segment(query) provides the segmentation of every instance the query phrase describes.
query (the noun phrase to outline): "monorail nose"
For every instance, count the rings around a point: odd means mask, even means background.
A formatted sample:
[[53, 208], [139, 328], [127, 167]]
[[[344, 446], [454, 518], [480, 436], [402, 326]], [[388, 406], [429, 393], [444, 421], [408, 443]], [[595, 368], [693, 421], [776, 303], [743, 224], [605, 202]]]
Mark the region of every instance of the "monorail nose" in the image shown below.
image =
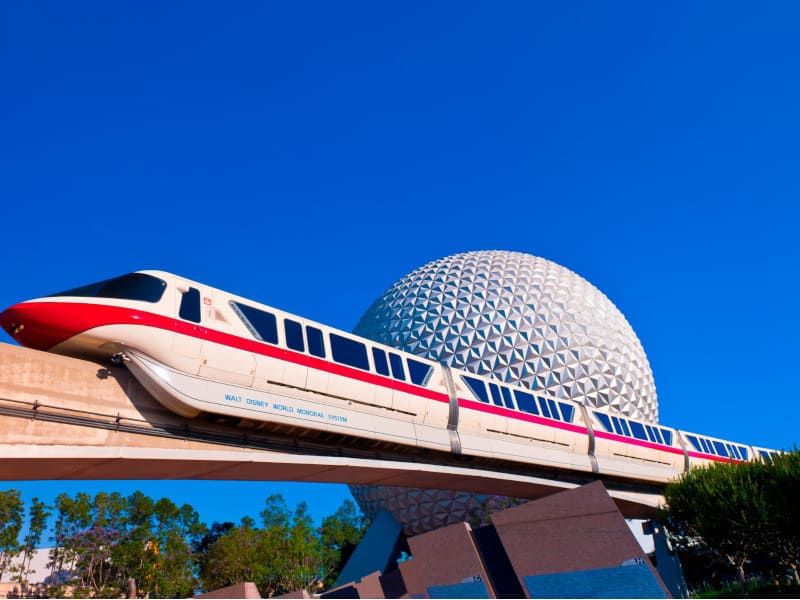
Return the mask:
[[8, 308], [0, 314], [0, 326], [13, 338], [24, 346], [41, 350], [47, 350], [66, 339], [74, 333], [54, 305], [46, 303], [21, 303]]

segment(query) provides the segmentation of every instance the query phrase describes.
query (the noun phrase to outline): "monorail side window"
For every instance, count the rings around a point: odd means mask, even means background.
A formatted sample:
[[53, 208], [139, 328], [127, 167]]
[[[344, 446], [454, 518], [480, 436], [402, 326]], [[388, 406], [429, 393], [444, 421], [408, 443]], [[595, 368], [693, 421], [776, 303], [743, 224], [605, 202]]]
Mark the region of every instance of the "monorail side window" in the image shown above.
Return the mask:
[[198, 289], [191, 287], [185, 292], [183, 292], [179, 309], [179, 317], [185, 320], [191, 321], [199, 323], [201, 319], [200, 298], [200, 293]]
[[389, 358], [393, 377], [401, 381], [405, 381], [405, 372], [404, 370], [401, 356], [393, 353], [389, 353]]
[[549, 406], [550, 410], [550, 414], [551, 414], [553, 419], [560, 420], [560, 416], [555, 401], [548, 399], [547, 402]]
[[686, 437], [690, 443], [694, 446], [697, 451], [703, 451], [702, 447], [700, 445], [699, 441], [696, 436], [690, 435], [686, 435]]
[[561, 409], [561, 413], [565, 422], [572, 423], [574, 416], [574, 407], [566, 403], [559, 403], [560, 409]]
[[546, 399], [542, 397], [537, 397], [538, 399], [539, 405], [541, 409], [542, 415], [548, 418], [552, 418]]
[[503, 405], [502, 399], [500, 395], [499, 389], [497, 385], [493, 383], [489, 383], [489, 387], [491, 394], [492, 400], [495, 405], [502, 407]]
[[278, 344], [277, 324], [277, 320], [274, 314], [251, 307], [234, 301], [230, 301], [230, 305], [234, 310], [251, 333], [256, 339], [273, 344]]
[[640, 423], [634, 421], [630, 421], [629, 424], [634, 437], [640, 440], [648, 440], [647, 435], [644, 426]]
[[728, 453], [723, 443], [716, 441], [712, 442], [717, 454], [720, 456], [727, 457]]
[[432, 370], [432, 366], [407, 357], [407, 363], [410, 380], [415, 384], [423, 386], [426, 384]]
[[612, 432], [612, 428], [611, 421], [609, 415], [595, 411], [595, 416], [607, 432]]
[[325, 358], [325, 352], [323, 335], [321, 330], [317, 328], [309, 326], [306, 326], [306, 333], [308, 344], [309, 353], [314, 356]]
[[661, 429], [661, 431], [665, 444], [669, 446], [672, 446], [673, 440], [672, 431], [665, 429]]
[[485, 383], [478, 379], [462, 375], [462, 379], [467, 385], [476, 397], [483, 403], [489, 403], [489, 398], [486, 391]]
[[142, 273], [131, 273], [129, 274], [61, 292], [50, 294], [52, 296], [73, 296], [110, 298], [136, 300], [154, 303], [160, 300], [166, 288], [166, 281], [151, 275]]
[[330, 337], [332, 356], [334, 361], [368, 371], [370, 370], [366, 347], [363, 343], [341, 336], [337, 334], [331, 333]]
[[389, 367], [385, 351], [376, 347], [372, 347], [373, 360], [376, 371], [380, 374], [386, 376], [390, 376]]
[[516, 408], [514, 404], [510, 390], [504, 387], [501, 387], [501, 392], [503, 397], [503, 401], [506, 407], [513, 410]]
[[306, 351], [303, 337], [302, 325], [295, 321], [288, 319], [284, 319], [284, 327], [286, 340], [286, 344], [289, 349], [296, 350], [302, 352]]
[[538, 415], [539, 413], [533, 396], [526, 392], [519, 390], [514, 391], [516, 398], [517, 404], [520, 410], [527, 413]]

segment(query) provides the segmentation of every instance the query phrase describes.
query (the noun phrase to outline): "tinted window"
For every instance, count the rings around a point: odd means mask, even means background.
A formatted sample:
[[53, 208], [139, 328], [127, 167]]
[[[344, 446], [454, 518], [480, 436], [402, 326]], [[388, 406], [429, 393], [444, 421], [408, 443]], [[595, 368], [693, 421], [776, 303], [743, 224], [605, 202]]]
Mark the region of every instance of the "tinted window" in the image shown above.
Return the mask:
[[573, 422], [574, 412], [574, 406], [564, 403], [559, 403], [560, 409], [561, 409], [561, 413], [565, 421], [571, 423]]
[[614, 430], [617, 434], [624, 435], [624, 433], [620, 424], [620, 419], [614, 416], [611, 417], [613, 424]]
[[398, 355], [389, 352], [389, 358], [393, 377], [394, 376], [397, 380], [405, 381], [405, 374], [402, 361], [402, 358]]
[[686, 437], [691, 444], [695, 447], [695, 450], [699, 451], [703, 451], [702, 447], [700, 445], [699, 441], [696, 436], [688, 435]]
[[609, 415], [603, 413], [595, 412], [594, 414], [597, 419], [603, 426], [607, 432], [612, 432], [612, 427]]
[[539, 397], [538, 398], [539, 405], [541, 409], [542, 415], [548, 418], [552, 418], [551, 414], [545, 398]]
[[501, 398], [498, 386], [492, 383], [489, 383], [489, 388], [491, 393], [491, 397], [494, 404], [498, 406], [503, 406], [502, 398]]
[[467, 385], [476, 397], [482, 402], [489, 403], [489, 399], [486, 390], [485, 384], [483, 381], [470, 377], [462, 375], [462, 379]]
[[555, 402], [552, 400], [547, 400], [550, 409], [550, 413], [553, 419], [561, 420], [560, 419], [558, 409]]
[[377, 372], [382, 375], [389, 376], [389, 368], [385, 352], [379, 348], [373, 347], [372, 349], [373, 359], [375, 366]]
[[503, 387], [501, 390], [502, 395], [505, 406], [510, 409], [515, 409], [515, 408], [511, 392], [509, 389]]
[[194, 288], [189, 288], [189, 290], [182, 293], [182, 296], [179, 311], [179, 317], [183, 319], [195, 322], [200, 322], [201, 318], [200, 301], [200, 293], [198, 289]]
[[620, 419], [620, 423], [622, 427], [624, 433], [627, 437], [631, 437], [631, 433], [629, 428], [628, 425], [627, 420], [623, 419]]
[[305, 349], [302, 327], [300, 323], [287, 319], [284, 321], [284, 325], [286, 340], [286, 344], [288, 348], [303, 352]]
[[166, 282], [159, 278], [144, 273], [132, 273], [123, 276], [52, 294], [52, 296], [71, 296], [94, 297], [125, 299], [144, 301], [154, 303], [160, 300], [166, 288]]
[[409, 376], [412, 382], [418, 385], [425, 385], [432, 370], [430, 365], [408, 358], [407, 361]]
[[665, 429], [661, 429], [661, 431], [664, 441], [666, 445], [672, 446], [672, 431]]
[[275, 315], [269, 312], [260, 310], [231, 300], [230, 304], [234, 310], [242, 320], [254, 337], [262, 341], [277, 345], [278, 340], [277, 329], [277, 321]]
[[356, 367], [363, 370], [369, 370], [369, 365], [366, 347], [363, 343], [331, 333], [330, 337], [332, 356], [335, 361], [344, 364]]
[[742, 446], [738, 446], [739, 453], [742, 459], [744, 460], [748, 460], [749, 456], [749, 452], [748, 452], [747, 448], [746, 448]]
[[647, 435], [644, 426], [640, 423], [634, 421], [630, 421], [629, 424], [634, 437], [641, 440], [647, 440]]
[[320, 329], [306, 325], [306, 333], [308, 344], [309, 353], [315, 356], [325, 358], [325, 353], [323, 335]]
[[718, 441], [714, 441], [713, 444], [717, 455], [727, 457], [728, 455], [727, 451], [724, 444]]
[[526, 392], [518, 390], [515, 390], [516, 399], [520, 410], [529, 413], [537, 415], [539, 414], [538, 408], [537, 408], [534, 397], [530, 394]]

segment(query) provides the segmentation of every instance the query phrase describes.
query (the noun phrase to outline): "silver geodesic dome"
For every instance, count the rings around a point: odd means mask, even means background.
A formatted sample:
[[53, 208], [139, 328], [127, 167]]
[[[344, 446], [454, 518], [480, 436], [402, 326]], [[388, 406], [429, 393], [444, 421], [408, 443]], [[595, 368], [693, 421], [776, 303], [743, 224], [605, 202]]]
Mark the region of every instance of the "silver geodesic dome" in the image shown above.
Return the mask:
[[[604, 410], [654, 422], [659, 416], [653, 375], [640, 342], [624, 316], [605, 295], [579, 275], [546, 259], [518, 252], [496, 251], [476, 251], [445, 257], [418, 268], [392, 285], [364, 314], [354, 330], [357, 334], [461, 369], [539, 390]], [[351, 486], [351, 490], [366, 514], [374, 513], [386, 507], [404, 525], [407, 533], [419, 533], [453, 522], [477, 517], [498, 499], [450, 492], [378, 486]]]
[[498, 379], [632, 417], [657, 422], [658, 414], [655, 387], [651, 369], [639, 340], [623, 315], [604, 294], [576, 273], [543, 258], [517, 252], [477, 251], [446, 257], [423, 266], [396, 282], [367, 310], [354, 330], [358, 335], [461, 369]]

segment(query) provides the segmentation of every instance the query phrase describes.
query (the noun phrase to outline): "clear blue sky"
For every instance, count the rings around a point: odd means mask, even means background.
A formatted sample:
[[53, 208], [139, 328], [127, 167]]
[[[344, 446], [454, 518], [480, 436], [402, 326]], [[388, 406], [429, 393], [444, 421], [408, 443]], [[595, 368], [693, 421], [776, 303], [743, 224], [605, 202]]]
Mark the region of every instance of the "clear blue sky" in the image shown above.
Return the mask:
[[[798, 440], [798, 200], [800, 189], [800, 7], [797, 3], [643, 2], [335, 2], [75, 2], [5, 2], [0, 4], [0, 183], [4, 275], [0, 284], [0, 306], [141, 268], [168, 270], [348, 330], [374, 299], [400, 276], [433, 259], [467, 250], [508, 249], [546, 257], [581, 274], [609, 296], [637, 331], [654, 370], [663, 424], [778, 449]], [[72, 483], [19, 484], [26, 498], [66, 491], [141, 490], [194, 505], [206, 522], [257, 515], [268, 492], [282, 491], [292, 504], [305, 497], [317, 519], [331, 512], [349, 494], [344, 486], [212, 483]]]

